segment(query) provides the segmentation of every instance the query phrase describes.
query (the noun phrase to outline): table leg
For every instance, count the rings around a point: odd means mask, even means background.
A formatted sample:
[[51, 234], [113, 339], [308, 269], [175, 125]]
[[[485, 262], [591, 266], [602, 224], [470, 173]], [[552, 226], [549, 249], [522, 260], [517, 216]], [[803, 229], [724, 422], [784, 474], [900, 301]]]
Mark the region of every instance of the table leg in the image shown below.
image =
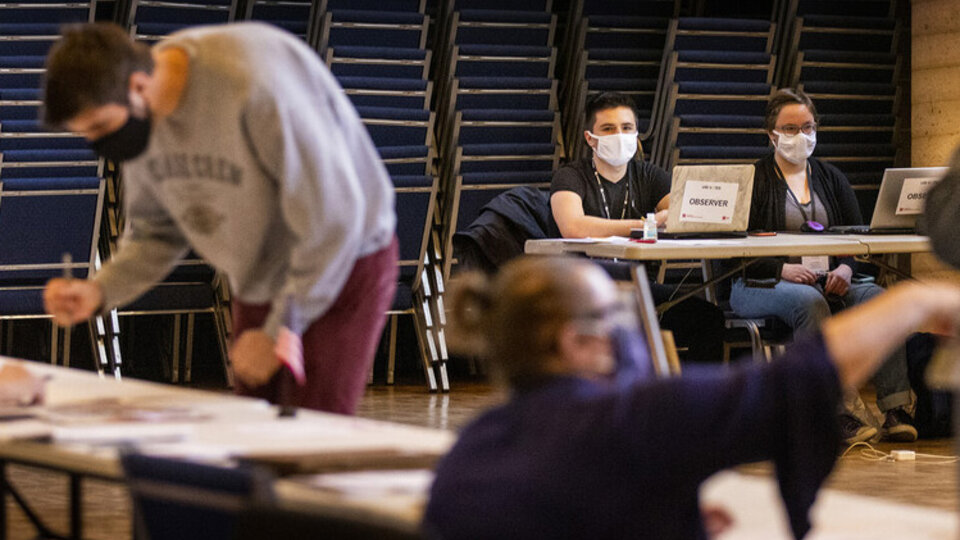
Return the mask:
[[82, 477], [78, 475], [70, 475], [69, 492], [70, 516], [70, 538], [77, 540], [82, 540], [83, 518], [83, 502]]

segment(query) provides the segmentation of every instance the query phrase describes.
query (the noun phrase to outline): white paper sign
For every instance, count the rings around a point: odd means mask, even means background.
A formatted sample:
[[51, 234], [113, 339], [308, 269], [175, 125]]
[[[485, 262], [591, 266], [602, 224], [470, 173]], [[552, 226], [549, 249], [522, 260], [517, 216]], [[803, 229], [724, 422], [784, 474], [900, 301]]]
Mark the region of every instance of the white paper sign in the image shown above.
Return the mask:
[[801, 258], [801, 264], [809, 270], [816, 273], [819, 272], [829, 272], [829, 257], [825, 256], [805, 256]]
[[924, 177], [926, 178], [906, 178], [903, 183], [896, 211], [896, 215], [916, 215], [922, 213], [927, 193], [940, 179], [936, 178]]
[[727, 224], [732, 222], [736, 204], [739, 185], [738, 183], [693, 181], [686, 181], [681, 208], [680, 222], [693, 222]]

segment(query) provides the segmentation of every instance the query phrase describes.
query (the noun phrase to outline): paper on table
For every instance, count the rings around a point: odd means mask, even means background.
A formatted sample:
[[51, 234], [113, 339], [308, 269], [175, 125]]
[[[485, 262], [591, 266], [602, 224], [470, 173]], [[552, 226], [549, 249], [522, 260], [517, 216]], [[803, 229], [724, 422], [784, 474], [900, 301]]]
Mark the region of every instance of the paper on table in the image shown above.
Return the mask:
[[377, 497], [387, 495], [401, 495], [426, 496], [434, 477], [434, 473], [430, 470], [421, 469], [417, 470], [389, 470], [326, 474], [298, 477], [292, 479], [316, 488], [332, 491], [351, 496], [368, 497]]
[[19, 420], [0, 423], [0, 441], [20, 440], [45, 438], [51, 435], [52, 429], [50, 425], [44, 422], [33, 420]]
[[[878, 498], [855, 495], [825, 488], [820, 493], [811, 513], [813, 529], [806, 537], [811, 540], [873, 540], [909, 538], [913, 540], [957, 538], [958, 529], [958, 517], [955, 512], [892, 502]], [[786, 540], [792, 538], [786, 519], [786, 515], [775, 481], [769, 477], [755, 477], [727, 471], [716, 474], [704, 483], [700, 492], [702, 502], [723, 507], [730, 513], [734, 522], [732, 528], [719, 537], [723, 540]]]

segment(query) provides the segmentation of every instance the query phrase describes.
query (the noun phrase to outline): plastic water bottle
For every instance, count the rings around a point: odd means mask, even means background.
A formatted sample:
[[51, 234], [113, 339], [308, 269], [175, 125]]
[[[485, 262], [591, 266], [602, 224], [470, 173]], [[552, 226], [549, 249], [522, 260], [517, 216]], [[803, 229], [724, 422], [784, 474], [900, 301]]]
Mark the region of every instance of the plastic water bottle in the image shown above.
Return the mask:
[[657, 226], [656, 217], [654, 213], [648, 213], [644, 222], [643, 231], [643, 240], [657, 240]]

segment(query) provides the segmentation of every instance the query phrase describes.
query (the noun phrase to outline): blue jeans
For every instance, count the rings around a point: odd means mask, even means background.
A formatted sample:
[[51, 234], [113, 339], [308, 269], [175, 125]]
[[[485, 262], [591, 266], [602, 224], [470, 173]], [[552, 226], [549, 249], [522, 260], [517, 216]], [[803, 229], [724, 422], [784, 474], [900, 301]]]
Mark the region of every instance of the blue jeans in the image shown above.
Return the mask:
[[[780, 280], [774, 288], [757, 288], [745, 286], [742, 279], [735, 279], [732, 285], [730, 300], [731, 308], [742, 317], [750, 318], [777, 317], [799, 333], [815, 331], [831, 313], [829, 304], [817, 287]], [[908, 405], [910, 400], [910, 388], [907, 372], [906, 351], [905, 346], [898, 347], [871, 378], [877, 390], [877, 404], [882, 412]], [[842, 298], [844, 305], [848, 307], [865, 302], [883, 292], [882, 288], [873, 283], [851, 284], [846, 295]]]

